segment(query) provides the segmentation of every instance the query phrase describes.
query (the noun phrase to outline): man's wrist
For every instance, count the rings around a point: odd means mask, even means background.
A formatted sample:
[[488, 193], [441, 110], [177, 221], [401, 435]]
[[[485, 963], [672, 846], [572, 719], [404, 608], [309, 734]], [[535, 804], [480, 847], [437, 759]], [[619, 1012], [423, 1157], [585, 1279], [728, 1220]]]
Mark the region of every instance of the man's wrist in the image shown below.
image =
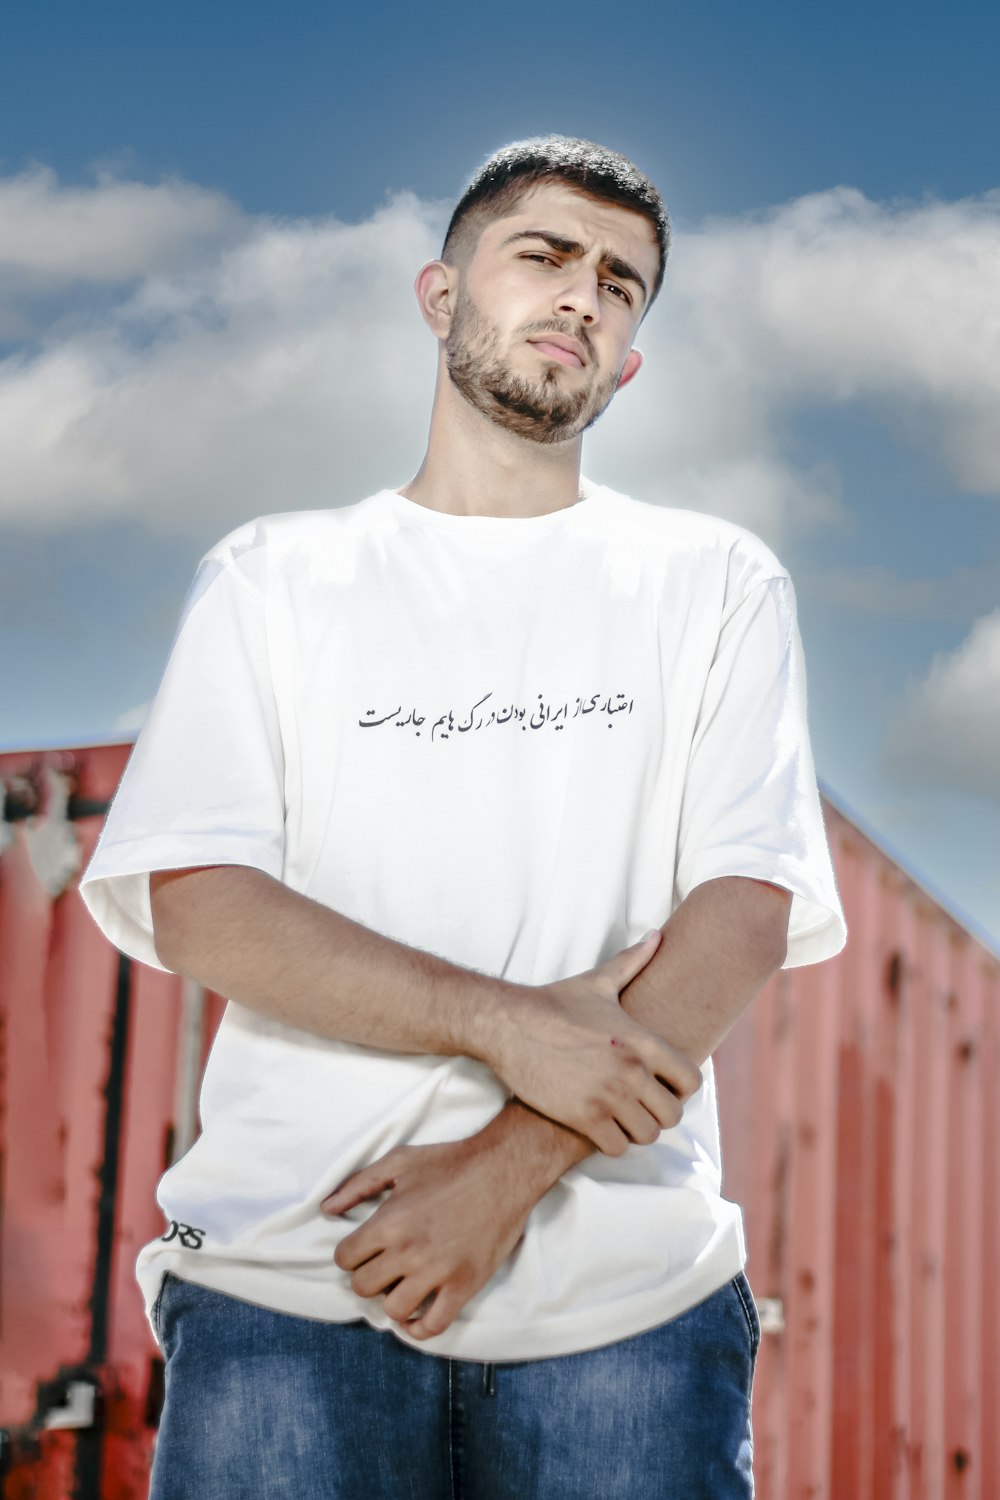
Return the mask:
[[518, 1099], [512, 1097], [500, 1112], [475, 1137], [480, 1150], [494, 1154], [514, 1168], [518, 1183], [523, 1188], [530, 1207], [534, 1206], [568, 1169], [594, 1153], [595, 1147], [586, 1137], [534, 1110]]
[[473, 996], [471, 1006], [467, 994], [452, 1027], [454, 1042], [453, 1051], [483, 1063], [495, 1072], [499, 1071], [508, 1040], [517, 1029], [517, 1016], [523, 1011], [528, 987], [490, 976], [476, 975], [478, 993]]

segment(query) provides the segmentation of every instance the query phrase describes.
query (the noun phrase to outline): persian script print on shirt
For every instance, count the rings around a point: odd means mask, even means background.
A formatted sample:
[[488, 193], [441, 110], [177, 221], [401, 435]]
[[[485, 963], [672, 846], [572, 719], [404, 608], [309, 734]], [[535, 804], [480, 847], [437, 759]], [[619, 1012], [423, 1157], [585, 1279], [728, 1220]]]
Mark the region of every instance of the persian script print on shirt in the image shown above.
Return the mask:
[[384, 714], [377, 708], [369, 708], [358, 721], [359, 727], [367, 729], [389, 727], [400, 729], [410, 727], [419, 738], [428, 724], [431, 741], [448, 739], [453, 735], [511, 725], [525, 732], [549, 729], [562, 732], [572, 721], [591, 716], [608, 728], [614, 728], [617, 714], [633, 712], [634, 700], [621, 693], [604, 695], [600, 693], [563, 701], [549, 701], [539, 692], [537, 704], [519, 706], [513, 703], [489, 704], [494, 695], [491, 689], [466, 710], [465, 705], [451, 706], [432, 719], [432, 711], [420, 713], [415, 705], [403, 718], [403, 701]]

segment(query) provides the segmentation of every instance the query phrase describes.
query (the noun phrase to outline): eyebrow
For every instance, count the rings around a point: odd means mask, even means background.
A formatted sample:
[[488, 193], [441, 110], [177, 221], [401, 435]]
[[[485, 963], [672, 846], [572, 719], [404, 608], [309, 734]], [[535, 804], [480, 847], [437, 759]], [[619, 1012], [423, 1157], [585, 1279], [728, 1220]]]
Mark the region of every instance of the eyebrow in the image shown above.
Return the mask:
[[[528, 229], [513, 234], [502, 242], [501, 248], [525, 239], [541, 240], [551, 248], [569, 256], [580, 257], [585, 253], [585, 248], [580, 242], [565, 238], [543, 229]], [[647, 284], [637, 269], [612, 251], [604, 250], [601, 255], [601, 263], [617, 279], [631, 281], [640, 288], [645, 302], [648, 296]]]

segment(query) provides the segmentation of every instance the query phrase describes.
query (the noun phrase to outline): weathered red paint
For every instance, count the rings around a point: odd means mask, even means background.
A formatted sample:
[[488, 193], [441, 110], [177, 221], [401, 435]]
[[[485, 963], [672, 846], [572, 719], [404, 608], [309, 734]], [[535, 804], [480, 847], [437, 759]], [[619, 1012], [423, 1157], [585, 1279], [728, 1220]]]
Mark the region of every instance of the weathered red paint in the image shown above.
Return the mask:
[[[778, 974], [724, 1043], [717, 1057], [727, 1192], [745, 1204], [752, 1284], [758, 1297], [780, 1303], [785, 1328], [764, 1334], [754, 1396], [757, 1487], [762, 1500], [996, 1500], [1000, 1493], [1000, 1306], [995, 1273], [1000, 1252], [1000, 963], [843, 815], [827, 804], [828, 826], [852, 938], [845, 953], [829, 964]], [[155, 1432], [158, 1359], [132, 1275], [137, 1248], [162, 1228], [153, 1187], [170, 1153], [179, 1047], [180, 980], [133, 964], [121, 1004], [119, 959], [90, 922], [73, 883], [55, 900], [43, 889], [28, 857], [28, 835], [40, 825], [21, 818], [0, 861], [0, 1152], [0, 1426], [9, 1434], [4, 1500], [136, 1500], [145, 1494]], [[53, 768], [76, 775], [72, 825], [85, 863], [130, 747], [0, 755], [0, 781]], [[124, 1047], [105, 1331], [99, 1330], [99, 1194], [111, 1179], [104, 1157], [114, 1036]], [[39, 1421], [66, 1373], [93, 1379], [102, 1394], [93, 1428], [47, 1431]], [[203, 1017], [202, 1062], [222, 1009], [211, 996]]]
[[[127, 1039], [110, 1264], [107, 1268], [107, 1323], [95, 1362], [95, 1279], [110, 1047], [119, 972], [118, 956], [96, 929], [73, 886], [53, 901], [42, 888], [29, 860], [27, 835], [45, 818], [44, 769], [51, 766], [76, 773], [77, 808], [107, 803], [119, 779], [130, 747], [112, 746], [81, 751], [0, 755], [0, 781], [28, 773], [44, 790], [37, 820], [13, 823], [13, 839], [0, 859], [0, 1015], [4, 1041], [0, 1080], [0, 1150], [2, 1154], [0, 1241], [0, 1426], [7, 1432], [4, 1500], [137, 1497], [145, 1494], [155, 1429], [156, 1353], [135, 1288], [132, 1266], [139, 1247], [162, 1228], [152, 1189], [165, 1163], [173, 1103], [179, 980], [139, 965], [131, 965]], [[95, 1381], [101, 1393], [96, 1427], [77, 1431], [45, 1430], [43, 1407], [58, 1403], [56, 1386], [67, 1372]], [[101, 813], [72, 819], [83, 868], [97, 838]], [[206, 1011], [206, 1029], [213, 1030], [222, 1008], [218, 1002]]]
[[786, 1329], [763, 1337], [754, 1401], [757, 1487], [764, 1500], [996, 1500], [1000, 1493], [1000, 1321], [996, 1280], [1000, 1247], [1000, 962], [846, 817], [827, 803], [827, 824], [851, 935], [846, 951], [831, 963], [776, 976], [726, 1040], [717, 1057], [727, 1193], [745, 1204], [751, 1281], [758, 1298], [781, 1299]]

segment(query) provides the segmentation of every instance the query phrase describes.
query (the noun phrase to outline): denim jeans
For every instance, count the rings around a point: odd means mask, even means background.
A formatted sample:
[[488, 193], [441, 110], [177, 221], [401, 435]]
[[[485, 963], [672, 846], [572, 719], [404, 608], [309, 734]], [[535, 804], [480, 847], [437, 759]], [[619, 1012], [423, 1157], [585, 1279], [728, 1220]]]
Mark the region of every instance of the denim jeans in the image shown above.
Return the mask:
[[154, 1315], [166, 1359], [166, 1394], [153, 1470], [151, 1500], [269, 1500], [286, 1496], [301, 1500], [617, 1500], [748, 1500], [753, 1494], [750, 1394], [760, 1329], [749, 1285], [742, 1273], [707, 1300], [659, 1327], [608, 1346], [566, 1356], [491, 1365], [433, 1355], [361, 1322], [333, 1324], [280, 1314], [166, 1275]]

